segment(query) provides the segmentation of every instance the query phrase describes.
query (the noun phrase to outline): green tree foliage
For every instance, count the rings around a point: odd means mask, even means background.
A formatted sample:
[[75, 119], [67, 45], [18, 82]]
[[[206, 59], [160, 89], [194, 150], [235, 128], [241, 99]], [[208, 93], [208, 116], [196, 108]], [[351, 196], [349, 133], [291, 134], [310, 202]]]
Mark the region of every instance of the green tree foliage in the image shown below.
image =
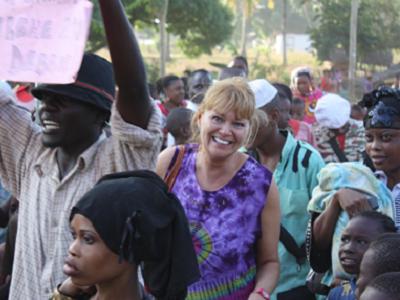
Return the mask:
[[[233, 19], [231, 11], [218, 0], [203, 0], [199, 1], [187, 0], [170, 0], [168, 12], [168, 32], [180, 37], [179, 45], [187, 56], [197, 56], [203, 53], [211, 53], [212, 48], [228, 40], [233, 30], [232, 21]], [[154, 20], [159, 17], [163, 0], [123, 0], [126, 10], [129, 19], [133, 25], [137, 22], [150, 26], [155, 26]], [[95, 6], [88, 49], [93, 50], [101, 48], [105, 43], [104, 32], [101, 21], [101, 17], [97, 4]]]
[[[360, 61], [365, 61], [369, 54], [379, 52], [383, 53], [388, 50], [400, 48], [400, 1], [396, 0], [392, 1], [380, 0], [362, 0], [360, 3], [358, 19], [357, 46], [357, 55]], [[317, 50], [319, 60], [326, 60], [330, 58], [331, 51], [338, 48], [343, 48], [348, 54], [349, 45], [351, 4], [351, 0], [321, 0], [317, 1], [304, 1], [307, 2], [313, 2], [317, 20], [316, 25], [310, 30], [313, 45]]]
[[180, 45], [187, 56], [197, 56], [203, 53], [210, 54], [213, 47], [226, 41], [230, 38], [233, 30], [232, 22], [233, 18], [231, 11], [218, 0], [203, 0], [199, 1], [187, 0], [170, 0], [170, 5], [168, 14], [169, 26], [168, 31], [180, 37]]

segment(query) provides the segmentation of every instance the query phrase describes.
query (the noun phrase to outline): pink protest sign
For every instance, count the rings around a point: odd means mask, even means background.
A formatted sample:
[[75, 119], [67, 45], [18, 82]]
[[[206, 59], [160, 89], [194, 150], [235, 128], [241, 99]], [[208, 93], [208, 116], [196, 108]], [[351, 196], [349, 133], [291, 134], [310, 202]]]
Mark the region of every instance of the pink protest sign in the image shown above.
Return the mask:
[[88, 36], [93, 5], [90, 1], [84, 0], [0, 0], [0, 79], [15, 81], [51, 83], [64, 84], [74, 82], [77, 73], [82, 59], [86, 41]]

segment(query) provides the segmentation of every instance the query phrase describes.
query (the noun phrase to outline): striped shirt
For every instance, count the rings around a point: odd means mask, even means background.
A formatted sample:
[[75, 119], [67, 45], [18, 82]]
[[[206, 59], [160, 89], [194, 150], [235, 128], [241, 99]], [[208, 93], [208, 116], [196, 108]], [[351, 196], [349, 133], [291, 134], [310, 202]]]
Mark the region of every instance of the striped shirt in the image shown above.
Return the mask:
[[[348, 120], [349, 125], [349, 129], [345, 135], [344, 145], [344, 149], [341, 149], [349, 162], [363, 162], [363, 153], [365, 149], [365, 130], [362, 124], [357, 121], [353, 119]], [[336, 135], [333, 132], [327, 128], [315, 123], [312, 127], [312, 133], [314, 138], [314, 142], [313, 144], [320, 153], [326, 163], [335, 162], [340, 162], [340, 161], [332, 147], [329, 143], [330, 139]], [[338, 140], [339, 148], [340, 144]]]
[[111, 121], [112, 135], [108, 139], [103, 135], [91, 146], [82, 153], [73, 169], [63, 178], [59, 180], [59, 170], [56, 161], [56, 149], [47, 148], [42, 145], [40, 128], [31, 122], [29, 113], [16, 107], [11, 101], [0, 94], [0, 174], [2, 182], [7, 189], [20, 200], [18, 229], [10, 295], [10, 299], [49, 299], [54, 288], [65, 279], [62, 269], [69, 245], [72, 240], [69, 227], [70, 210], [83, 194], [89, 190], [101, 176], [110, 173], [135, 169], [154, 169], [161, 142], [161, 125], [158, 110], [154, 109], [147, 130], [125, 122], [113, 106]]

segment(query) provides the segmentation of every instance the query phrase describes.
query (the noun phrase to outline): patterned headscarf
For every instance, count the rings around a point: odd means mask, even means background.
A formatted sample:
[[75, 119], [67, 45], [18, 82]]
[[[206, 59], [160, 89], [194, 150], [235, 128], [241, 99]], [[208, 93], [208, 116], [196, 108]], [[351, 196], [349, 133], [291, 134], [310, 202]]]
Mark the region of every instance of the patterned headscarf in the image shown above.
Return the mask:
[[364, 126], [367, 128], [389, 128], [400, 129], [400, 89], [386, 87], [382, 86], [368, 94], [365, 94], [360, 104], [361, 105], [367, 108], [368, 112], [364, 120]]
[[145, 283], [150, 293], [158, 299], [178, 300], [186, 298], [187, 286], [199, 279], [199, 270], [185, 213], [179, 201], [174, 194], [168, 192], [168, 187], [156, 174], [150, 171], [131, 171], [107, 175], [98, 182], [95, 187], [84, 195], [72, 210], [70, 220], [76, 214], [82, 215], [90, 220], [99, 235], [109, 249], [119, 256], [120, 260], [125, 260], [142, 266], [142, 272]]

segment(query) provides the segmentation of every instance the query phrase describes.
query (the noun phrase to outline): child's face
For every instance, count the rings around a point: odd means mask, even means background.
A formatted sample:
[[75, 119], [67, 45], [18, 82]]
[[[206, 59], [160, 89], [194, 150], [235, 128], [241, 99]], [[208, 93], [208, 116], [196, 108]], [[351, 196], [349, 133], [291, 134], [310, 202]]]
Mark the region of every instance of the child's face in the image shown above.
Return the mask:
[[382, 171], [389, 176], [397, 176], [398, 171], [400, 167], [400, 129], [370, 128], [366, 130], [365, 134], [366, 142], [366, 151], [373, 163], [375, 168]]
[[359, 110], [352, 109], [351, 112], [351, 116], [349, 116], [353, 119], [362, 121], [363, 120], [365, 115], [363, 111], [359, 111]]
[[356, 294], [357, 299], [360, 299], [360, 295], [364, 292], [365, 288], [368, 284], [370, 282], [375, 278], [374, 265], [374, 254], [373, 250], [369, 249], [365, 253], [361, 262], [360, 266], [360, 270], [356, 285], [357, 285]]
[[376, 289], [371, 287], [367, 287], [360, 297], [359, 300], [394, 300], [393, 298], [380, 291]]
[[382, 229], [380, 224], [367, 218], [360, 217], [356, 217], [351, 219], [342, 234], [341, 241], [338, 254], [340, 262], [344, 270], [348, 273], [357, 275], [360, 270], [360, 264], [364, 254], [370, 244], [378, 235], [382, 233]]
[[296, 80], [296, 86], [299, 92], [303, 95], [307, 95], [311, 90], [311, 84], [310, 79], [306, 76], [298, 76]]
[[292, 119], [298, 120], [301, 121], [304, 119], [304, 108], [305, 108], [303, 104], [292, 104], [291, 109], [291, 115]]
[[331, 72], [329, 71], [323, 71], [323, 76], [327, 78], [330, 77], [331, 77]]

